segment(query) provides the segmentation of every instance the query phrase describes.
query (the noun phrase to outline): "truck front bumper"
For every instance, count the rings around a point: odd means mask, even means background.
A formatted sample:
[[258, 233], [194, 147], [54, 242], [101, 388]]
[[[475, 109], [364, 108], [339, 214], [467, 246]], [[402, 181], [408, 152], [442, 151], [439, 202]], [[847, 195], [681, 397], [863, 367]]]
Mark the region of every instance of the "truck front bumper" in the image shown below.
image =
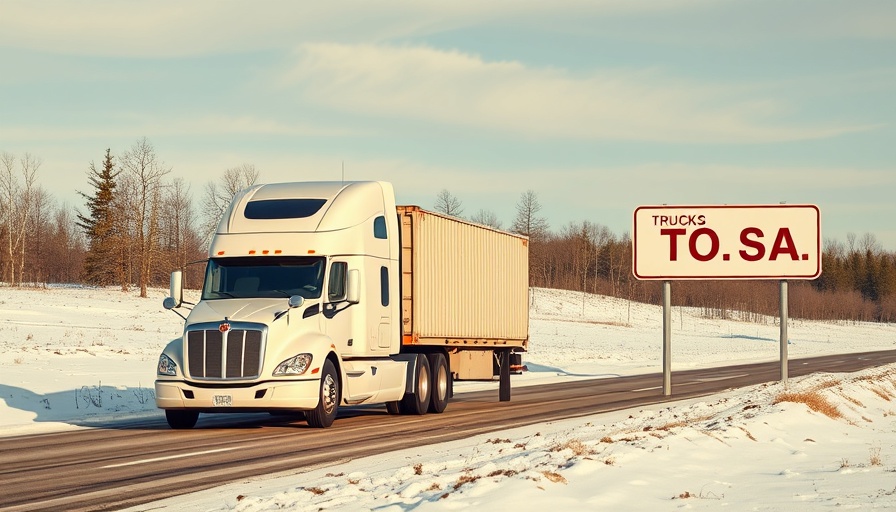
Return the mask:
[[312, 380], [275, 382], [268, 381], [249, 387], [211, 388], [195, 386], [185, 381], [157, 380], [155, 384], [156, 405], [162, 409], [192, 409], [215, 412], [228, 412], [228, 410], [257, 410], [261, 411], [278, 409], [297, 410], [309, 410], [317, 407], [320, 393], [320, 380]]

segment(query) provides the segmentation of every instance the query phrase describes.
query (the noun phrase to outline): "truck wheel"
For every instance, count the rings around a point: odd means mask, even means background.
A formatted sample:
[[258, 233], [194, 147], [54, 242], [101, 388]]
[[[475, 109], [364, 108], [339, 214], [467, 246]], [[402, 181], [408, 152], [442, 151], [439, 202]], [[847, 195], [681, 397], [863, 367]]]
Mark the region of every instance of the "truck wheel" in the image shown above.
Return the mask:
[[433, 386], [431, 400], [427, 410], [432, 413], [442, 413], [446, 408], [450, 394], [450, 382], [451, 376], [445, 356], [441, 353], [435, 353], [430, 356], [431, 368], [431, 372], [433, 380]]
[[166, 419], [171, 429], [192, 429], [198, 421], [199, 413], [195, 411], [185, 410], [166, 410]]
[[306, 419], [309, 426], [316, 428], [323, 428], [331, 426], [336, 417], [340, 395], [338, 377], [334, 365], [329, 359], [324, 362], [321, 380], [319, 402], [316, 408], [305, 413]]
[[413, 390], [406, 393], [400, 404], [400, 410], [402, 414], [413, 415], [422, 415], [426, 413], [429, 407], [431, 390], [430, 368], [426, 354], [418, 354], [416, 358], [416, 372], [413, 383], [414, 386]]

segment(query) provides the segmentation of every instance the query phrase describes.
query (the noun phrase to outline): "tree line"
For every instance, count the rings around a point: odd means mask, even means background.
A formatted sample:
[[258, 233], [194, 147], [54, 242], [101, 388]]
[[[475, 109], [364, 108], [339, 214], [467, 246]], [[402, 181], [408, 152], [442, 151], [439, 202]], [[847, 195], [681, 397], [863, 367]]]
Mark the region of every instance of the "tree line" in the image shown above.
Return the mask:
[[[882, 250], [872, 235], [866, 235], [862, 245], [827, 240], [822, 253], [822, 274], [818, 279], [809, 281], [795, 280], [789, 282], [789, 315], [795, 318], [819, 320], [896, 322], [896, 253]], [[661, 283], [653, 281], [641, 281], [634, 278], [632, 272], [632, 244], [628, 234], [617, 236], [603, 226], [584, 221], [570, 224], [555, 233], [551, 233], [530, 243], [532, 266], [531, 283], [535, 286], [582, 291], [625, 298], [639, 302], [658, 304], [662, 301]], [[756, 280], [732, 281], [706, 281], [675, 281], [672, 287], [672, 304], [678, 306], [702, 308], [704, 316], [758, 320], [760, 316], [776, 317], [779, 313], [778, 281]]]
[[[516, 207], [516, 215], [508, 230], [530, 236], [530, 286], [563, 289], [623, 298], [638, 302], [658, 304], [663, 300], [660, 282], [636, 280], [632, 272], [632, 245], [629, 233], [618, 235], [605, 226], [590, 221], [572, 222], [555, 230], [550, 229], [546, 218], [540, 215], [541, 208], [535, 191], [529, 190], [521, 195]], [[817, 320], [896, 322], [896, 252], [884, 251], [871, 233], [859, 238], [849, 233], [846, 242], [826, 239], [822, 255], [822, 275], [813, 281], [794, 280], [789, 283], [789, 313], [790, 317]], [[676, 306], [700, 308], [705, 316], [755, 321], [779, 315], [778, 281], [745, 280], [741, 281], [676, 281], [672, 287], [672, 303]], [[450, 215], [463, 216], [463, 203], [447, 190], [441, 190], [433, 209]], [[500, 229], [502, 225], [492, 211], [478, 210], [469, 220]]]
[[0, 155], [0, 281], [12, 286], [49, 283], [76, 283], [94, 286], [117, 286], [124, 292], [137, 287], [144, 298], [149, 286], [166, 286], [171, 269], [186, 268], [186, 284], [197, 288], [202, 282], [203, 265], [189, 265], [205, 260], [208, 243], [220, 217], [236, 192], [256, 182], [260, 174], [250, 164], [225, 170], [219, 181], [208, 182], [198, 205], [188, 184], [181, 178], [172, 176], [172, 168], [164, 163], [149, 140], [143, 137], [118, 156], [108, 148], [100, 164], [90, 163], [86, 171], [86, 188], [78, 191], [84, 205], [59, 204], [38, 183], [41, 160], [29, 154], [18, 156], [5, 151]]
[[[226, 169], [218, 180], [207, 182], [197, 202], [188, 184], [173, 174], [145, 137], [118, 155], [107, 149], [99, 165], [90, 162], [85, 172], [85, 189], [79, 191], [83, 205], [59, 204], [39, 183], [40, 157], [0, 152], [0, 281], [13, 286], [46, 283], [78, 283], [95, 286], [114, 286], [126, 291], [136, 287], [144, 297], [148, 287], [167, 286], [170, 271], [181, 267], [186, 269], [186, 286], [200, 287], [205, 265], [192, 263], [205, 261], [209, 242], [221, 215], [237, 192], [259, 181], [260, 174], [251, 163]], [[628, 233], [616, 234], [606, 226], [586, 220], [551, 229], [534, 190], [521, 193], [513, 220], [506, 228], [493, 211], [480, 209], [468, 217], [470, 221], [529, 236], [530, 285], [620, 297], [634, 301], [658, 304], [662, 298], [659, 282], [635, 280], [632, 274], [632, 244]], [[850, 234], [845, 242], [826, 240], [822, 258], [823, 274], [815, 281], [792, 281], [790, 288], [790, 313], [792, 317], [819, 320], [896, 322], [896, 253], [883, 250], [872, 234], [859, 238]], [[777, 282], [764, 281], [680, 281], [673, 284], [673, 305], [701, 308], [706, 316], [777, 316], [778, 306]], [[432, 209], [458, 218], [465, 214], [462, 201], [445, 189], [437, 195]]]

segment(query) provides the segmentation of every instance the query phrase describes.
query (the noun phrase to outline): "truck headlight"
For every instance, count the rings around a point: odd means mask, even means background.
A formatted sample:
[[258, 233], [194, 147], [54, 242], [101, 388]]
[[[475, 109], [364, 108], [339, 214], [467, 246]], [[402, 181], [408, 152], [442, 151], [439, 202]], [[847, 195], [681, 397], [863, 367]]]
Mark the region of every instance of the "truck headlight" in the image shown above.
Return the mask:
[[165, 354], [161, 354], [159, 359], [157, 373], [160, 375], [175, 376], [176, 372], [177, 366], [173, 360]]
[[273, 373], [274, 376], [281, 375], [301, 375], [305, 373], [311, 364], [312, 359], [312, 355], [306, 353], [297, 355], [280, 363], [276, 368]]

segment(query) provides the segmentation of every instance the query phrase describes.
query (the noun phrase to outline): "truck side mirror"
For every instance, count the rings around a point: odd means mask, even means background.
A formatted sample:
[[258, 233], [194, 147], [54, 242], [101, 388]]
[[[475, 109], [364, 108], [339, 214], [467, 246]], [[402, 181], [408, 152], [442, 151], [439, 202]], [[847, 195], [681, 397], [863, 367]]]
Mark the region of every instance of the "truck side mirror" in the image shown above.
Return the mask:
[[360, 275], [358, 269], [353, 269], [348, 271], [347, 282], [347, 291], [346, 300], [351, 304], [358, 304], [360, 301]]
[[163, 306], [167, 309], [173, 309], [181, 306], [183, 302], [183, 294], [182, 271], [175, 271], [171, 273], [170, 280], [170, 296], [163, 301]]

